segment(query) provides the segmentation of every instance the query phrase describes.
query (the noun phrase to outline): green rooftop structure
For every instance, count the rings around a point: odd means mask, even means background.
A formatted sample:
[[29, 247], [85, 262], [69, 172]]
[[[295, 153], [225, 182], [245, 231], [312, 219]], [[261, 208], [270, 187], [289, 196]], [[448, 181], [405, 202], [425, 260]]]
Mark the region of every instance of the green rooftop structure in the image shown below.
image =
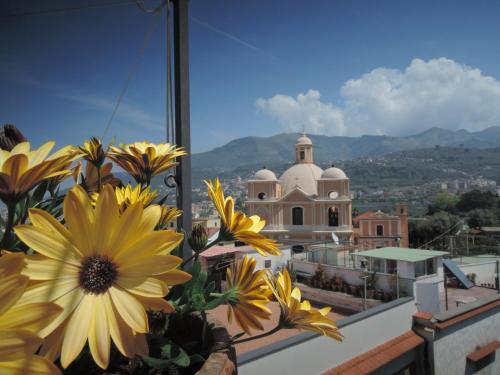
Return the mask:
[[448, 252], [431, 250], [415, 249], [411, 248], [389, 247], [384, 247], [386, 248], [381, 248], [370, 250], [355, 253], [354, 256], [362, 256], [368, 258], [375, 258], [393, 260], [397, 261], [414, 262], [424, 261], [431, 258], [442, 257], [449, 254]]
[[397, 273], [402, 277], [413, 279], [423, 276], [437, 274], [439, 268], [442, 267], [442, 257], [450, 253], [442, 251], [429, 250], [395, 247], [387, 247], [359, 252], [353, 254], [361, 266], [372, 272], [379, 272], [392, 274]]

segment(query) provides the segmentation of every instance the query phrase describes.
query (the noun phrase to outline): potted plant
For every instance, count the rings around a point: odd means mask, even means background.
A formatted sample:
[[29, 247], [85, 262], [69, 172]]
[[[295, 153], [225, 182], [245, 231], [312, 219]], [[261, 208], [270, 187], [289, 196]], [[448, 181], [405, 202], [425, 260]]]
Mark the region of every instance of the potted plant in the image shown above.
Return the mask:
[[[278, 244], [259, 233], [263, 225], [259, 217], [248, 218], [243, 212], [235, 211], [233, 197], [226, 197], [218, 179], [206, 182], [209, 195], [221, 217], [222, 226], [217, 239], [209, 243], [204, 228], [196, 226], [187, 234], [191, 257], [183, 261], [180, 255], [186, 250], [184, 232], [172, 229], [170, 222], [183, 213], [168, 205], [151, 184], [152, 179], [174, 167], [185, 151], [173, 145], [142, 142], [116, 147], [104, 147], [96, 137], [78, 147], [68, 146], [49, 156], [53, 141], [31, 151], [30, 144], [17, 136], [2, 152], [0, 184], [0, 199], [6, 204], [7, 212], [0, 259], [0, 294], [6, 296], [0, 303], [0, 332], [26, 340], [26, 345], [13, 344], [10, 349], [24, 365], [18, 372], [44, 374], [76, 373], [157, 374], [168, 373], [193, 374], [199, 371], [205, 375], [219, 367], [221, 357], [235, 372], [234, 345], [298, 326], [340, 340], [341, 336], [334, 322], [326, 316], [329, 309], [315, 310], [301, 298], [299, 288], [293, 288], [290, 275], [286, 269], [276, 274], [263, 270], [256, 270], [255, 258], [243, 257], [226, 270], [227, 289], [222, 292], [217, 290], [216, 273], [211, 269], [202, 269], [198, 255], [220, 241], [239, 240], [252, 246], [263, 256], [280, 255]], [[210, 319], [209, 312], [223, 304], [229, 316], [241, 329], [241, 333], [231, 337], [225, 329]], [[242, 334], [252, 334], [263, 330], [261, 320], [270, 318], [271, 310], [266, 306], [273, 299], [278, 303], [280, 316], [276, 327], [259, 335], [243, 338]], [[137, 182], [135, 186], [124, 184], [112, 174], [109, 159], [113, 160]], [[0, 362], [0, 374], [20, 364], [7, 359]], [[66, 191], [59, 184], [73, 176], [73, 186]], [[81, 158], [85, 163], [85, 172], [81, 174]]]

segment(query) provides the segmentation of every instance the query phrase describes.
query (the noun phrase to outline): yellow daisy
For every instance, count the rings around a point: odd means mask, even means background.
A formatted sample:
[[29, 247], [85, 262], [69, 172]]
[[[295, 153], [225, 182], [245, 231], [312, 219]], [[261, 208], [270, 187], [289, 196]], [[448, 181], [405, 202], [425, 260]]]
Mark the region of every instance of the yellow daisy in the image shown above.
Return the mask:
[[63, 313], [39, 334], [46, 339], [41, 351], [47, 358], [56, 359], [60, 352], [61, 364], [65, 369], [79, 355], [87, 340], [94, 360], [101, 368], [107, 368], [109, 361], [111, 339], [122, 354], [130, 358], [136, 355], [147, 355], [148, 349], [144, 334], [148, 332], [146, 309], [173, 311], [171, 306], [163, 297], [169, 292], [169, 286], [188, 280], [190, 275], [176, 268], [183, 260], [168, 254], [184, 239], [182, 234], [167, 230], [154, 231], [161, 214], [160, 206], [154, 205], [144, 208], [140, 202], [134, 204], [121, 213], [113, 188], [105, 184], [94, 209], [85, 190], [77, 185], [66, 195], [63, 206], [65, 226], [48, 213], [37, 209], [30, 209], [29, 214], [31, 225], [20, 225], [14, 228], [18, 238], [39, 254], [27, 257], [27, 267], [23, 272], [33, 281], [22, 298], [23, 302], [52, 301], [64, 309]]
[[138, 142], [118, 147], [110, 146], [109, 157], [124, 169], [135, 179], [137, 183], [149, 185], [153, 177], [177, 165], [174, 159], [187, 154], [183, 148], [178, 148], [174, 145], [167, 143], [158, 145], [147, 142]]
[[29, 142], [23, 142], [18, 144], [10, 151], [0, 150], [0, 198], [6, 202], [17, 200], [39, 183], [47, 179], [58, 176], [72, 173], [68, 168], [68, 162], [76, 159], [75, 149], [71, 146], [66, 146], [50, 156], [48, 156], [55, 143], [51, 141], [46, 143], [39, 148], [31, 151]]
[[308, 300], [301, 301], [301, 294], [300, 289], [296, 287], [292, 289], [292, 281], [286, 268], [282, 274], [280, 271], [277, 278], [268, 272], [266, 281], [280, 306], [281, 311], [280, 318], [280, 324], [287, 328], [295, 328], [302, 329], [318, 333], [335, 339], [341, 342], [342, 336], [334, 322], [326, 316], [330, 312], [331, 308], [327, 307], [317, 310], [312, 308]]
[[125, 187], [116, 187], [115, 192], [120, 210], [124, 210], [137, 202], [141, 202], [144, 207], [148, 206], [158, 195], [157, 190], [151, 190], [149, 186], [144, 189], [138, 184], [134, 189], [130, 184]]
[[176, 207], [172, 207], [162, 206], [161, 209], [161, 216], [158, 224], [159, 228], [166, 228], [173, 220], [182, 215], [182, 210], [177, 209]]
[[219, 214], [224, 225], [221, 229], [224, 237], [232, 237], [254, 247], [260, 254], [265, 256], [270, 255], [280, 255], [282, 254], [277, 245], [276, 241], [270, 239], [258, 233], [265, 227], [265, 221], [256, 215], [248, 217], [241, 211], [234, 211], [234, 199], [230, 196], [225, 199], [223, 190], [218, 178], [213, 181], [205, 181], [208, 187], [208, 194], [215, 206]]
[[36, 334], [54, 320], [62, 311], [60, 307], [52, 303], [42, 302], [22, 304], [19, 301], [29, 282], [28, 277], [20, 274], [24, 264], [24, 254], [17, 254], [5, 254], [0, 257], [0, 297], [1, 301], [0, 310], [0, 374], [35, 374], [39, 375], [60, 374], [59, 369], [48, 360], [35, 354], [43, 340]]
[[99, 167], [104, 163], [106, 157], [106, 153], [101, 142], [97, 137], [93, 137], [89, 140], [84, 141], [84, 145], [78, 147], [79, 154], [86, 160], [94, 165], [94, 166]]
[[232, 322], [233, 315], [238, 325], [248, 334], [251, 334], [250, 328], [263, 330], [264, 328], [259, 319], [268, 319], [272, 313], [270, 309], [266, 306], [269, 302], [270, 290], [267, 286], [263, 277], [265, 270], [255, 271], [256, 263], [255, 259], [246, 256], [241, 260], [239, 260], [233, 268], [227, 268], [227, 275], [226, 277], [228, 290], [234, 289], [236, 296], [235, 300], [229, 302], [227, 313], [229, 322]]

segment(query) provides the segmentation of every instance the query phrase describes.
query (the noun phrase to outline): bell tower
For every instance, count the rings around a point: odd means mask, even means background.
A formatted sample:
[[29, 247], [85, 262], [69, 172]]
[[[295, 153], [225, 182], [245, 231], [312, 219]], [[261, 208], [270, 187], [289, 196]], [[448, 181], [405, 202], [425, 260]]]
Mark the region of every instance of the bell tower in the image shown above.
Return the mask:
[[311, 139], [307, 137], [304, 132], [301, 137], [299, 137], [295, 146], [295, 160], [296, 164], [313, 163], [313, 147]]

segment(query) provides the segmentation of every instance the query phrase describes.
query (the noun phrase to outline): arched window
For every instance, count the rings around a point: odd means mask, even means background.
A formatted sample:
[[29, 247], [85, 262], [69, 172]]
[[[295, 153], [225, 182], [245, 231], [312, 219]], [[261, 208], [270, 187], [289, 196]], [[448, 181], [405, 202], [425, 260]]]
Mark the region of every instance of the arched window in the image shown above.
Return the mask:
[[328, 225], [330, 226], [337, 227], [339, 224], [339, 216], [338, 209], [335, 207], [330, 207], [328, 210]]
[[303, 225], [303, 209], [300, 207], [293, 207], [292, 210], [292, 225]]
[[266, 198], [266, 194], [264, 192], [260, 192], [258, 195], [258, 199], [263, 200], [267, 199]]

